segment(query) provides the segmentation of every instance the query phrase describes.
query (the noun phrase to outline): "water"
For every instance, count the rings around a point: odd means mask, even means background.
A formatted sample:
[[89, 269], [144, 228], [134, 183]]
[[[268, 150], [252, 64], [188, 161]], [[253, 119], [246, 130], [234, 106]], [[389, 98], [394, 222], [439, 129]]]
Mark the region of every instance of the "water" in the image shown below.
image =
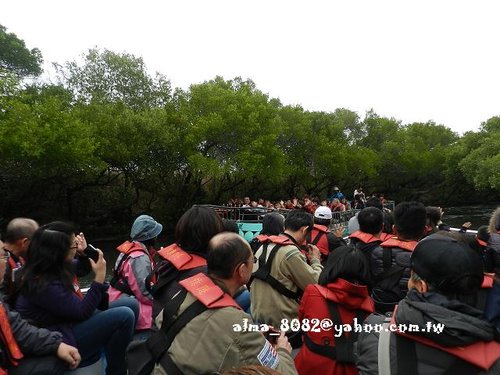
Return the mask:
[[495, 205], [478, 205], [474, 206], [452, 207], [447, 208], [443, 208], [444, 210], [443, 222], [453, 227], [460, 228], [464, 222], [470, 221], [472, 224], [471, 229], [477, 230], [480, 226], [484, 225], [488, 225], [489, 220], [491, 215], [497, 206]]

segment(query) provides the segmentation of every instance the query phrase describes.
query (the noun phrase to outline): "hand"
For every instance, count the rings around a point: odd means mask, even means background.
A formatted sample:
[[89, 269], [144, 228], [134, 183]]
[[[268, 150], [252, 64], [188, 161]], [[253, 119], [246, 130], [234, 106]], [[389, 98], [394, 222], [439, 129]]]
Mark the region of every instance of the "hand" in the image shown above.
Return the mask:
[[78, 246], [76, 251], [77, 251], [78, 254], [82, 255], [87, 246], [87, 242], [83, 233], [84, 232], [80, 232], [79, 234], [75, 236], [75, 241], [77, 245]]
[[309, 244], [307, 245], [309, 249], [308, 254], [310, 258], [310, 259], [315, 258], [319, 260], [321, 260], [321, 253], [317, 246], [312, 244]]
[[275, 345], [275, 349], [283, 348], [284, 349], [290, 354], [291, 354], [292, 350], [291, 344], [289, 342], [287, 337], [285, 336], [285, 332], [283, 331], [281, 331], [280, 335], [277, 339], [277, 341]]
[[97, 249], [99, 256], [99, 257], [96, 263], [95, 261], [90, 258], [89, 259], [92, 269], [95, 274], [95, 281], [101, 283], [103, 283], [105, 279], [106, 273], [106, 262], [103, 256], [103, 252], [99, 249]]
[[64, 343], [61, 343], [58, 348], [56, 353], [57, 357], [64, 361], [68, 363], [70, 369], [74, 369], [77, 368], [80, 363], [81, 359], [81, 357], [78, 351], [75, 347], [68, 345]]
[[472, 226], [472, 223], [470, 222], [466, 222], [464, 223], [463, 223], [462, 227], [468, 229]]
[[345, 227], [340, 224], [335, 224], [333, 227], [333, 235], [334, 233], [335, 237], [342, 238], [343, 236], [344, 231]]

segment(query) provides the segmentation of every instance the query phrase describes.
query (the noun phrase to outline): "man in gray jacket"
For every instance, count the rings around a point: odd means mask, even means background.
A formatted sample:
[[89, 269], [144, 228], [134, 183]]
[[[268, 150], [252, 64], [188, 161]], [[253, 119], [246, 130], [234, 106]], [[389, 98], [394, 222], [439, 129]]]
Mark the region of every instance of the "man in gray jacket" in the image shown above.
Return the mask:
[[[496, 331], [491, 323], [485, 320], [483, 312], [473, 307], [483, 280], [483, 267], [481, 257], [466, 245], [452, 238], [434, 234], [419, 242], [410, 257], [405, 253], [397, 259], [398, 264], [412, 268], [408, 285], [409, 293], [398, 305], [392, 318], [388, 318], [380, 333], [364, 331], [360, 335], [358, 341], [358, 358], [357, 365], [360, 374], [402, 375], [431, 374], [500, 374], [500, 345]], [[374, 328], [384, 323], [384, 315], [371, 315], [364, 322]]]

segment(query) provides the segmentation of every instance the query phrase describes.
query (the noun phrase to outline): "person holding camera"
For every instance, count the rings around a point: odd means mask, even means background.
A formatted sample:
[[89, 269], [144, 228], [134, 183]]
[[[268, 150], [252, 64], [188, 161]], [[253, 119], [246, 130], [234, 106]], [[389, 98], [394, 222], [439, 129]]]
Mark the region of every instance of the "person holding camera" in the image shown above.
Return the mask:
[[[254, 279], [250, 287], [252, 306], [252, 317], [258, 321], [279, 328], [283, 319], [291, 320], [297, 318], [299, 304], [303, 291], [307, 285], [317, 283], [319, 275], [323, 268], [321, 264], [321, 253], [317, 246], [308, 243], [308, 256], [310, 260], [309, 265], [306, 257], [302, 252], [301, 247], [313, 227], [313, 216], [307, 212], [300, 210], [294, 210], [288, 214], [285, 220], [285, 232], [279, 236], [269, 236], [255, 254], [255, 262], [252, 275]], [[292, 347], [297, 348], [301, 346], [300, 334], [289, 334]]]
[[26, 263], [20, 272], [20, 293], [16, 301], [16, 309], [24, 319], [28, 319], [39, 327], [61, 332], [64, 342], [77, 348], [81, 355], [82, 360], [79, 367], [85, 367], [98, 361], [103, 350], [107, 360], [107, 375], [125, 375], [127, 371], [125, 363], [125, 351], [133, 336], [135, 319], [134, 313], [129, 307], [123, 306], [111, 308], [103, 311], [99, 310], [107, 299], [106, 293], [108, 286], [104, 283], [106, 274], [106, 263], [99, 249], [97, 261], [89, 259], [95, 278], [85, 296], [80, 292], [73, 269], [73, 262], [78, 246], [72, 226], [63, 222], [53, 222], [39, 228], [34, 234], [28, 249]]

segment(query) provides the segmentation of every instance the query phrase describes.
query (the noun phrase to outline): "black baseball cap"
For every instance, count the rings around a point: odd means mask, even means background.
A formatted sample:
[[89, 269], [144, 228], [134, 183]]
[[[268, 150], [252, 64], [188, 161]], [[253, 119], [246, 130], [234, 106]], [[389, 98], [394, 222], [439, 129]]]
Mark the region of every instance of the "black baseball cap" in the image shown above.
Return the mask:
[[480, 288], [483, 278], [483, 263], [481, 257], [465, 243], [459, 241], [453, 238], [437, 234], [432, 234], [419, 242], [410, 257], [397, 257], [396, 260], [399, 265], [411, 268], [415, 273], [438, 290], [438, 291], [462, 293], [466, 294]]

